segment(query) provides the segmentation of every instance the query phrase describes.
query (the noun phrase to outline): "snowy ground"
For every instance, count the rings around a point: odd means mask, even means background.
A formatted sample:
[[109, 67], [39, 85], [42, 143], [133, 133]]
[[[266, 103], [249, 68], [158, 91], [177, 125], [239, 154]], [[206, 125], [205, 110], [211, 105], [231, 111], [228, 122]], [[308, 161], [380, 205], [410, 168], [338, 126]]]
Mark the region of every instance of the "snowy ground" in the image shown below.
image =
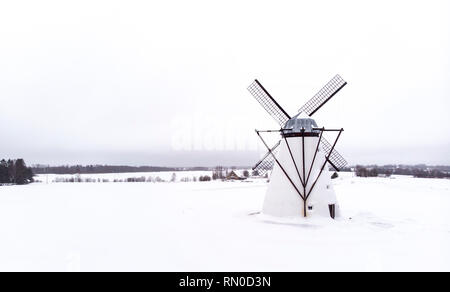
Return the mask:
[[0, 187], [0, 270], [113, 271], [358, 271], [395, 271], [399, 270], [450, 271], [450, 180], [419, 179], [400, 177], [394, 179], [378, 178], [362, 179], [346, 173], [334, 183], [345, 217], [340, 220], [322, 219], [306, 220], [298, 219], [280, 220], [253, 213], [260, 211], [266, 187], [265, 181], [250, 182], [131, 183], [55, 183]]

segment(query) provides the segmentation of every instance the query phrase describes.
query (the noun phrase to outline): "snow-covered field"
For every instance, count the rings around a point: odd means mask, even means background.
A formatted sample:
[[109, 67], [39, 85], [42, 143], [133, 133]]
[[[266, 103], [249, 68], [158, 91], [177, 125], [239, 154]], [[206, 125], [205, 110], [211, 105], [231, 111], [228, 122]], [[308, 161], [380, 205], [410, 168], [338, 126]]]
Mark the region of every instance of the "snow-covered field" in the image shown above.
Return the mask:
[[105, 271], [350, 271], [450, 271], [450, 180], [416, 179], [407, 177], [385, 178], [356, 178], [351, 174], [343, 174], [334, 184], [344, 217], [339, 220], [323, 219], [277, 219], [259, 215], [267, 184], [263, 181], [243, 182], [132, 183], [41, 183], [24, 186], [0, 186], [0, 270]]

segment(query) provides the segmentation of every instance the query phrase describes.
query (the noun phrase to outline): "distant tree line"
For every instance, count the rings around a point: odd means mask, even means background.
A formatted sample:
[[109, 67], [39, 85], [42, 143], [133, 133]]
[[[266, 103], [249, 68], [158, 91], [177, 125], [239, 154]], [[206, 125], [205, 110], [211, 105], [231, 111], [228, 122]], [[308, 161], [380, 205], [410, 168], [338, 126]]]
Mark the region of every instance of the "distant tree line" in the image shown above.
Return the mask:
[[33, 181], [33, 172], [31, 168], [27, 167], [25, 161], [22, 159], [18, 159], [14, 160], [8, 159], [9, 160], [2, 159], [0, 162], [0, 184], [16, 184], [21, 185], [29, 183]]
[[[378, 177], [379, 173], [380, 175], [381, 173], [378, 168], [368, 168], [361, 166], [357, 165], [355, 171], [356, 176], [361, 177]], [[392, 174], [390, 173], [386, 173], [386, 176], [390, 176]]]
[[[151, 176], [147, 177], [143, 176], [137, 177], [120, 178], [109, 179], [107, 178], [83, 177], [79, 174], [68, 177], [57, 177], [53, 179], [53, 183], [111, 183], [109, 182], [117, 183], [121, 183], [128, 182], [126, 183], [139, 182], [144, 182], [149, 183], [147, 182], [156, 183], [167, 182], [176, 183], [176, 173], [173, 174], [170, 180], [165, 180], [158, 176], [154, 177]], [[196, 176], [188, 177], [182, 177], [179, 182], [184, 182], [211, 181], [211, 176], [205, 175], [198, 178]], [[37, 182], [42, 182], [38, 180]]]
[[247, 167], [214, 167], [169, 167], [147, 166], [131, 166], [109, 165], [63, 165], [59, 166], [39, 165], [33, 165], [32, 169], [35, 174], [88, 174], [111, 173], [120, 173], [155, 172], [178, 171], [214, 171], [215, 175], [215, 179], [220, 179], [225, 177], [228, 172], [228, 169], [234, 170], [235, 169], [246, 169]]
[[218, 180], [218, 179], [222, 180], [225, 179], [228, 173], [228, 169], [222, 166], [217, 166], [213, 171], [212, 175], [212, 179], [214, 180]]
[[[144, 172], [183, 171], [212, 171], [211, 180], [225, 180], [230, 171], [237, 169], [249, 169], [249, 167], [238, 167], [234, 166], [230, 167], [219, 166], [213, 167], [169, 167], [147, 166], [126, 166], [104, 165], [66, 165], [58, 166], [36, 165], [32, 167], [32, 172], [36, 174], [44, 174], [48, 173], [55, 174], [88, 174], [111, 173], [123, 173], [127, 172], [132, 173]], [[397, 165], [392, 164], [388, 165], [361, 165], [349, 167], [340, 170], [344, 172], [355, 172], [357, 176], [366, 177], [375, 177], [381, 175], [387, 176], [394, 175], [408, 175], [425, 178], [450, 178], [450, 166], [428, 166], [424, 164], [412, 165]], [[258, 170], [250, 172], [246, 170], [241, 174], [245, 177], [254, 176], [259, 176]], [[202, 181], [207, 181], [208, 178], [202, 178]], [[188, 181], [188, 178], [183, 179]]]
[[40, 174], [44, 174], [48, 173], [55, 174], [88, 174], [111, 173], [121, 173], [152, 172], [175, 171], [197, 171], [209, 170], [209, 168], [205, 167], [179, 168], [169, 167], [141, 166], [124, 166], [102, 165], [88, 165], [84, 166], [80, 165], [73, 165], [53, 166], [37, 165], [32, 167], [33, 173]]
[[207, 175], [203, 176], [200, 176], [199, 179], [200, 182], [211, 181], [211, 177]]
[[413, 176], [419, 178], [450, 178], [450, 167], [440, 166], [413, 165], [412, 166], [402, 165], [394, 165], [376, 166], [378, 165], [362, 166], [359, 165], [354, 168], [356, 176], [363, 177], [376, 177], [380, 175], [386, 176], [397, 175], [408, 175]]

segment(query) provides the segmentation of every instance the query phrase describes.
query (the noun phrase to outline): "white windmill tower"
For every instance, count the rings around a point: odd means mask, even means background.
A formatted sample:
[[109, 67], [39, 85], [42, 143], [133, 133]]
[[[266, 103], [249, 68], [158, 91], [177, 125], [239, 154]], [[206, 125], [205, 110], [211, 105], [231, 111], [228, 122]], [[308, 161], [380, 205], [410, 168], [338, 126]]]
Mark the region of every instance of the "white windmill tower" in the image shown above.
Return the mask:
[[[347, 84], [338, 74], [329, 82], [310, 100], [300, 109], [298, 114], [292, 117], [283, 109], [256, 79], [248, 88], [250, 92], [264, 108], [281, 126], [280, 130], [256, 131], [269, 152], [252, 168], [260, 173], [272, 170], [271, 176], [263, 207], [264, 214], [282, 217], [302, 216], [309, 217], [315, 215], [334, 217], [339, 216], [339, 207], [331, 181], [331, 176], [328, 165], [332, 167], [337, 171], [346, 166], [347, 161], [334, 149], [343, 129], [333, 129], [319, 128], [316, 123], [311, 117], [340, 90]], [[274, 147], [270, 148], [260, 134], [270, 132], [277, 132], [281, 134], [281, 139]], [[324, 137], [324, 132], [337, 132], [337, 137], [332, 145]]]

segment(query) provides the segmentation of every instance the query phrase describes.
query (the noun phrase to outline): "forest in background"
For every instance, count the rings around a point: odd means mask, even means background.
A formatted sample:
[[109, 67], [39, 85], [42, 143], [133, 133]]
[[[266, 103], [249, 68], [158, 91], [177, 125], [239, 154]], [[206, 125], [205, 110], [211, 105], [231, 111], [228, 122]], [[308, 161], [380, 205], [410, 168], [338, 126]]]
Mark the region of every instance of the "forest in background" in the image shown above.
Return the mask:
[[22, 159], [17, 159], [13, 160], [9, 159], [8, 160], [2, 159], [0, 162], [0, 184], [16, 184], [21, 185], [33, 182], [33, 178], [34, 174], [31, 168], [27, 167], [25, 161]]
[[364, 166], [358, 165], [354, 167], [346, 169], [346, 171], [354, 171], [358, 177], [376, 177], [380, 176], [389, 177], [392, 175], [406, 175], [413, 176], [419, 178], [450, 178], [450, 166], [430, 166], [423, 164], [418, 165], [383, 165], [385, 166], [372, 165]]
[[170, 167], [148, 166], [140, 166], [96, 165], [65, 165], [59, 166], [37, 165], [33, 165], [32, 169], [34, 173], [39, 174], [88, 174], [111, 173], [126, 173], [149, 172], [178, 171], [195, 171], [210, 170], [206, 167], [194, 167], [188, 168]]
[[[245, 169], [251, 170], [250, 166], [238, 166], [226, 167], [222, 166], [210, 167], [171, 167], [149, 166], [133, 166], [101, 165], [64, 165], [60, 166], [38, 165], [33, 165], [32, 172], [36, 174], [88, 174], [111, 173], [131, 173], [148, 172], [179, 171], [215, 171], [218, 169], [224, 170]], [[388, 176], [395, 175], [408, 175], [421, 178], [450, 178], [450, 166], [431, 166], [423, 164], [413, 165], [392, 164], [388, 165], [360, 165], [343, 168], [342, 172], [355, 172], [357, 176], [364, 177]]]

